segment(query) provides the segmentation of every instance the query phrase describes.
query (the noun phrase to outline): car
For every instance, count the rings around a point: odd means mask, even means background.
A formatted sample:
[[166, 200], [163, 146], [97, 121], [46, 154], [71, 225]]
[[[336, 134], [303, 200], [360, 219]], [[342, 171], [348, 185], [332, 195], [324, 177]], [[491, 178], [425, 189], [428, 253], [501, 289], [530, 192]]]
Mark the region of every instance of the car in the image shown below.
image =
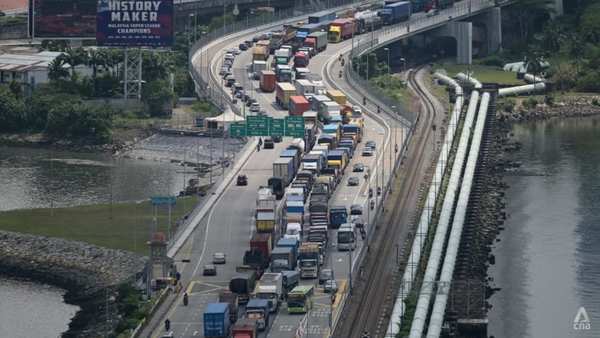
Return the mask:
[[250, 112], [258, 113], [260, 110], [260, 106], [257, 102], [253, 102], [250, 106]]
[[363, 209], [361, 205], [359, 204], [352, 204], [350, 208], [350, 215], [362, 215], [363, 213]]
[[338, 289], [337, 283], [334, 279], [330, 279], [324, 282], [324, 292], [326, 293], [330, 293], [334, 294], [337, 293]]
[[238, 175], [236, 184], [239, 186], [246, 186], [248, 184], [248, 180], [246, 175], [242, 174], [241, 174], [239, 175]]
[[353, 172], [364, 172], [365, 167], [364, 164], [360, 163], [357, 163], [353, 165]]
[[250, 98], [250, 96], [246, 93], [244, 93], [244, 95], [242, 99], [243, 102], [247, 102]]
[[360, 182], [359, 178], [355, 176], [353, 176], [348, 178], [348, 186], [358, 186]]
[[220, 70], [219, 75], [224, 76], [228, 73], [229, 73], [229, 67], [223, 66]]
[[223, 253], [221, 252], [217, 252], [213, 254], [213, 264], [225, 264], [226, 262], [226, 255]]
[[374, 152], [372, 148], [368, 147], [365, 147], [362, 152], [362, 156], [369, 157], [369, 156], [373, 156]]
[[233, 54], [236, 55], [237, 55], [241, 54], [241, 50], [238, 48], [233, 48], [232, 51]]
[[365, 147], [369, 147], [373, 149], [374, 151], [376, 148], [376, 142], [374, 141], [368, 141], [365, 143]]
[[212, 264], [208, 264], [203, 266], [203, 275], [206, 276], [215, 276], [217, 275], [216, 266]]
[[248, 50], [248, 45], [245, 43], [240, 43], [238, 47], [240, 49], [238, 50], [244, 51]]
[[237, 98], [242, 99], [244, 94], [243, 95], [243, 91], [236, 91], [235, 96]]
[[321, 269], [320, 273], [319, 274], [319, 284], [324, 284], [326, 281], [334, 279], [333, 278], [333, 270], [331, 269]]
[[274, 147], [274, 143], [273, 139], [269, 138], [266, 138], [264, 141], [264, 149], [273, 149]]
[[274, 143], [278, 143], [282, 142], [282, 137], [280, 136], [273, 136], [272, 138]]
[[230, 77], [228, 78], [227, 79], [225, 85], [227, 87], [231, 87], [233, 86], [235, 82], [235, 78], [231, 77]]
[[257, 101], [257, 100], [253, 98], [249, 98], [246, 102], [246, 106], [249, 107], [254, 103], [258, 102]]
[[427, 17], [431, 17], [434, 16], [439, 15], [439, 9], [435, 8], [433, 9], [432, 9], [428, 12], [426, 14]]

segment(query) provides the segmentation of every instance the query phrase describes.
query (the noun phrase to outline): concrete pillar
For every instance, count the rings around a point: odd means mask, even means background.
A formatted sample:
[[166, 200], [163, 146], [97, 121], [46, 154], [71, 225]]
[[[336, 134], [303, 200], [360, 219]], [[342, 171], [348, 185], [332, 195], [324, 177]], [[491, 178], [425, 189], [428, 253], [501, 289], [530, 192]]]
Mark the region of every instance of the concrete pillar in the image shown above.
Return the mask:
[[453, 36], [456, 38], [457, 44], [457, 64], [472, 64], [472, 54], [473, 52], [472, 45], [473, 27], [471, 22], [453, 22], [448, 25], [455, 26], [450, 29], [454, 32]]
[[494, 7], [486, 14], [487, 48], [488, 54], [495, 53], [501, 49], [502, 41], [501, 13], [501, 7]]
[[553, 4], [554, 12], [552, 15], [554, 17], [561, 16], [564, 14], [563, 1], [564, 0], [554, 0]]

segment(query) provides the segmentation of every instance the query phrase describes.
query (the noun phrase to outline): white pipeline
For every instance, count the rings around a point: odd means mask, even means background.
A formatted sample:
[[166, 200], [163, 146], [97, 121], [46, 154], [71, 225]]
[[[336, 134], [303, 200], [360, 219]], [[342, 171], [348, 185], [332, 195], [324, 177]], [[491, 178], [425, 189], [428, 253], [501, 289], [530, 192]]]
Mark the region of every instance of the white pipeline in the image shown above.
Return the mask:
[[464, 224], [475, 171], [477, 164], [487, 113], [490, 97], [489, 93], [483, 94], [469, 154], [453, 221], [452, 226], [440, 279], [440, 287], [443, 292], [437, 292], [427, 332], [427, 338], [438, 338], [440, 335], [448, 298], [448, 293], [452, 279]]

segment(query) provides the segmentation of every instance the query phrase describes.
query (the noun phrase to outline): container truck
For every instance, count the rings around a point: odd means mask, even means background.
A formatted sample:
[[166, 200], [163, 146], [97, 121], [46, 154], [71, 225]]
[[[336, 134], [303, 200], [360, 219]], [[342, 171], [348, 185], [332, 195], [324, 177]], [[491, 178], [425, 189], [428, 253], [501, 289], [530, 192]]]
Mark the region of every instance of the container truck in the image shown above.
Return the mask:
[[323, 51], [326, 50], [328, 43], [328, 37], [327, 32], [315, 32], [307, 36], [304, 42], [304, 45], [312, 48], [318, 53]]
[[254, 289], [257, 275], [255, 271], [247, 271], [239, 273], [230, 280], [229, 287], [229, 291], [237, 294], [239, 304], [245, 304], [249, 299], [250, 295]]
[[293, 258], [294, 261], [297, 261], [298, 253], [299, 241], [295, 239], [287, 238], [282, 238], [278, 240], [276, 247], [288, 247], [292, 248]]
[[341, 91], [337, 90], [327, 90], [326, 95], [333, 101], [339, 104], [340, 105], [344, 105], [347, 103], [347, 99], [346, 97]]
[[284, 236], [284, 238], [293, 238], [299, 241], [301, 241], [302, 231], [302, 227], [301, 223], [289, 222], [288, 222], [286, 226], [286, 232]]
[[266, 47], [262, 46], [254, 46], [252, 50], [252, 60], [255, 61], [266, 61], [269, 55], [267, 50]]
[[386, 5], [379, 13], [384, 25], [389, 25], [408, 20], [412, 13], [411, 10], [411, 3], [408, 1], [402, 1]]
[[245, 318], [256, 321], [258, 331], [264, 331], [268, 327], [269, 319], [269, 301], [262, 299], [252, 299], [248, 301], [246, 307], [246, 311]]
[[303, 96], [291, 96], [289, 100], [289, 115], [299, 115], [301, 116], [304, 112], [309, 110], [310, 106], [310, 104], [307, 99]]
[[272, 233], [275, 228], [276, 219], [274, 211], [258, 211], [257, 209], [255, 219], [256, 231], [263, 233]]
[[230, 323], [234, 323], [237, 321], [238, 315], [238, 309], [239, 305], [238, 300], [238, 296], [230, 291], [224, 290], [223, 290], [219, 292], [219, 294], [218, 299], [219, 303], [225, 303], [229, 304]]
[[287, 293], [290, 291], [299, 284], [300, 275], [299, 272], [291, 270], [285, 270], [287, 271], [282, 271], [282, 276], [284, 292], [287, 297]]
[[[320, 103], [331, 101], [331, 99], [325, 95], [322, 95], [318, 94], [313, 96], [312, 95], [311, 108], [311, 109], [318, 112], [319, 110], [319, 106], [322, 104]], [[314, 87], [314, 82], [313, 85]]]
[[295, 158], [279, 158], [274, 161], [273, 166], [273, 177], [281, 178], [283, 187], [287, 187], [291, 182], [295, 174]]
[[328, 167], [338, 168], [342, 173], [345, 169], [349, 161], [349, 155], [346, 151], [342, 150], [340, 150], [336, 148], [336, 149], [332, 150], [329, 152], [327, 157], [328, 161]]
[[329, 101], [324, 101], [326, 102], [321, 102], [319, 105], [318, 113], [321, 120], [326, 122], [330, 121], [331, 117], [331, 114], [340, 114], [340, 106], [337, 102]]
[[309, 57], [307, 53], [303, 52], [296, 52], [294, 56], [294, 67], [296, 68], [300, 68], [307, 67], [309, 63]]
[[268, 233], [254, 233], [250, 241], [250, 247], [251, 249], [260, 251], [265, 257], [270, 257], [271, 250], [273, 246], [273, 241], [272, 234]]
[[345, 18], [343, 19], [336, 19], [330, 24], [328, 36], [328, 41], [333, 43], [337, 43], [352, 37], [356, 31], [356, 23], [354, 18]]
[[235, 324], [231, 327], [232, 338], [257, 338], [257, 332], [256, 321], [245, 318], [242, 318]]
[[261, 299], [267, 300], [269, 303], [269, 313], [276, 313], [278, 309], [283, 296], [282, 274], [278, 272], [276, 273], [264, 273], [261, 278], [257, 283], [254, 292], [255, 297]]
[[308, 68], [300, 67], [296, 67], [296, 74], [295, 78], [298, 79], [307, 79], [309, 74], [310, 74], [310, 70]]
[[297, 94], [303, 96], [307, 94], [314, 94], [314, 86], [312, 82], [312, 81], [305, 79], [296, 79], [294, 83], [297, 90]]
[[276, 177], [272, 177], [268, 179], [268, 184], [269, 186], [272, 190], [278, 200], [282, 198], [284, 194], [284, 187], [282, 178]]
[[260, 89], [264, 92], [272, 92], [275, 90], [276, 80], [276, 76], [274, 72], [269, 70], [263, 70], [260, 74]]
[[293, 248], [289, 247], [277, 247], [273, 249], [271, 257], [271, 268], [270, 268], [272, 272], [280, 272], [286, 270], [291, 270], [295, 269], [296, 264], [294, 258]]
[[293, 158], [294, 170], [293, 176], [291, 177], [292, 181], [300, 165], [301, 159], [301, 151], [297, 148], [293, 147], [289, 147], [284, 150], [280, 153], [280, 158]]
[[203, 319], [204, 337], [210, 338], [217, 337], [228, 337], [229, 333], [230, 323], [229, 304], [225, 303], [208, 303], [203, 315]]
[[266, 186], [260, 186], [257, 193], [256, 206], [256, 210], [267, 210], [271, 211], [275, 210], [276, 203], [276, 199], [273, 193], [272, 189]]
[[360, 126], [356, 124], [347, 124], [342, 126], [342, 135], [349, 135], [353, 137], [356, 141], [359, 144], [362, 139], [362, 130]]
[[301, 245], [299, 249], [299, 255], [300, 277], [303, 278], [317, 278], [319, 274], [319, 258], [320, 252], [318, 243], [306, 242]]
[[280, 82], [287, 82], [291, 83], [293, 80], [293, 74], [291, 66], [287, 64], [278, 64], [276, 67], [276, 71], [277, 81]]
[[347, 208], [344, 206], [332, 206], [330, 210], [330, 227], [336, 229], [340, 228], [341, 224], [347, 223], [348, 213]]
[[326, 21], [335, 20], [337, 16], [336, 12], [334, 10], [333, 12], [325, 13], [327, 14], [309, 16], [308, 18], [308, 22], [312, 24], [313, 23], [320, 23]]
[[289, 101], [290, 97], [296, 94], [296, 88], [290, 83], [285, 82], [284, 82], [277, 83], [276, 88], [276, 100], [277, 104], [286, 109], [288, 109], [289, 105]]
[[267, 65], [266, 61], [257, 60], [252, 62], [252, 68], [253, 76], [255, 80], [259, 80], [262, 71], [267, 70]]
[[289, 53], [287, 49], [278, 49], [277, 51], [276, 49], [274, 56], [275, 64], [278, 65], [286, 65], [288, 64], [290, 60]]
[[377, 11], [367, 10], [360, 12], [356, 13], [355, 16], [357, 27], [357, 33], [362, 34], [369, 31], [373, 31], [379, 29], [382, 25], [382, 19], [378, 16]]

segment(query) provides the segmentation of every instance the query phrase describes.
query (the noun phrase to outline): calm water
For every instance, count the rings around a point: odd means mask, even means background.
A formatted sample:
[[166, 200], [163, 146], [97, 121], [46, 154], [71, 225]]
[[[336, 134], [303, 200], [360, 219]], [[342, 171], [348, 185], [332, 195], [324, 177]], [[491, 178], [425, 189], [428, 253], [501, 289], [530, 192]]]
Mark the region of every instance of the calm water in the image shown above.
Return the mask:
[[[511, 186], [507, 192], [509, 218], [494, 251], [497, 263], [490, 270], [496, 285], [502, 289], [491, 298], [493, 308], [490, 312], [490, 334], [498, 338], [511, 337], [555, 337], [559, 338], [580, 337], [600, 337], [600, 119], [571, 119], [562, 121], [556, 121], [518, 126], [514, 128], [515, 137], [524, 147], [512, 157], [523, 164], [516, 176], [508, 178], [507, 183]], [[579, 307], [584, 307], [589, 317], [591, 329], [587, 331], [575, 330], [573, 324]]]
[[68, 323], [79, 309], [77, 306], [70, 305], [63, 303], [62, 299], [64, 292], [60, 289], [49, 286], [14, 280], [0, 279], [0, 337], [23, 338], [55, 338], [68, 329]]

